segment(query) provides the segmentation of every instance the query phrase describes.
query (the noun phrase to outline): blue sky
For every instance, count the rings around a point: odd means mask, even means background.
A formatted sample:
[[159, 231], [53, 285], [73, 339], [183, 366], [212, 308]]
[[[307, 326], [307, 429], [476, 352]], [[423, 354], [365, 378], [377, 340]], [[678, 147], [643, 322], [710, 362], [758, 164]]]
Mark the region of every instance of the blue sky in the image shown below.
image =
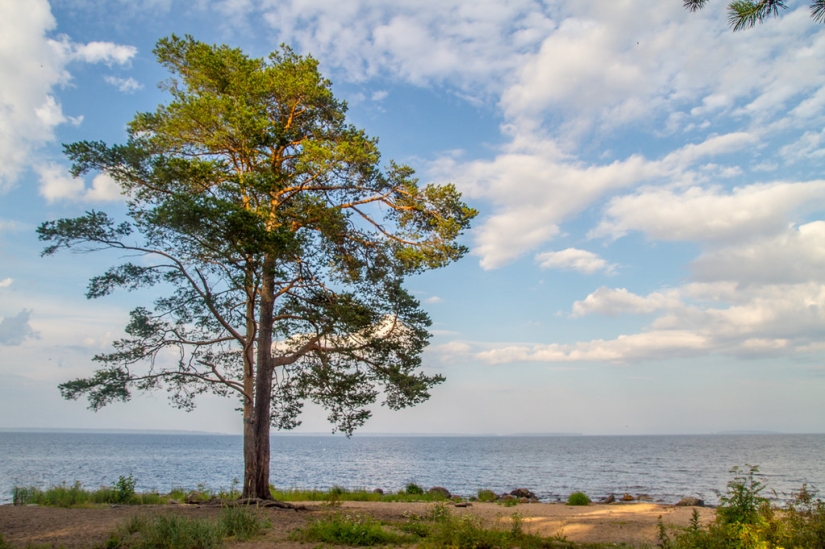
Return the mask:
[[[83, 296], [87, 280], [118, 260], [117, 256], [64, 254], [42, 259], [34, 230], [41, 222], [97, 209], [123, 216], [124, 207], [116, 186], [102, 173], [72, 180], [60, 144], [83, 139], [121, 142], [130, 117], [166, 100], [156, 84], [166, 76], [150, 53], [156, 40], [172, 33], [239, 47], [260, 57], [284, 43], [318, 58], [337, 95], [348, 100], [350, 121], [378, 138], [384, 158], [411, 164], [423, 181], [454, 182], [480, 214], [465, 239], [472, 252], [456, 265], [409, 279], [408, 285], [432, 316], [434, 338], [425, 355], [426, 369], [448, 377], [427, 403], [398, 413], [377, 408], [364, 432], [657, 434], [755, 430], [825, 433], [825, 179], [825, 27], [811, 22], [805, 2], [793, 2], [783, 16], [747, 32], [729, 32], [723, 2], [711, 2], [703, 12], [687, 13], [679, 0], [594, 1], [306, 0], [0, 0], [0, 345], [0, 427], [39, 427], [172, 429], [241, 432], [235, 402], [207, 396], [192, 414], [172, 409], [163, 394], [145, 395], [94, 413], [60, 398], [56, 384], [92, 372], [91, 358], [120, 336], [130, 308], [151, 302], [153, 292], [116, 295], [89, 302]], [[322, 411], [309, 407], [300, 431], [328, 432]]]

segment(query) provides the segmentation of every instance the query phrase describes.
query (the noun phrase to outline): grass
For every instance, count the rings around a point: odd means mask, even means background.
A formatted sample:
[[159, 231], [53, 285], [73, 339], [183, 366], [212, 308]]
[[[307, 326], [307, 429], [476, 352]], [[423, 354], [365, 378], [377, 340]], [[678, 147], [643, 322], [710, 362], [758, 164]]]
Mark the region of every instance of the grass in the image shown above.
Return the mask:
[[12, 493], [12, 500], [14, 505], [34, 504], [58, 507], [68, 507], [87, 506], [97, 504], [158, 504], [167, 502], [159, 493], [145, 493], [125, 492], [114, 487], [101, 487], [96, 490], [87, 490], [77, 481], [71, 485], [64, 483], [43, 490], [35, 487], [14, 487]]
[[86, 489], [78, 480], [71, 484], [64, 483], [44, 489], [31, 486], [27, 487], [15, 486], [12, 491], [12, 501], [14, 505], [23, 505], [34, 504], [55, 507], [78, 507], [108, 504], [121, 504], [134, 505], [151, 504], [155, 505], [167, 503], [171, 498], [180, 502], [186, 501], [203, 502], [216, 498], [227, 500], [234, 500], [240, 496], [236, 480], [229, 490], [210, 491], [200, 484], [195, 491], [181, 488], [173, 488], [169, 493], [147, 492], [139, 493], [135, 491], [137, 480], [130, 476], [121, 476], [110, 486], [102, 486], [95, 490]]
[[379, 521], [366, 515], [345, 515], [337, 513], [313, 522], [305, 528], [297, 530], [292, 536], [294, 540], [327, 543], [339, 545], [366, 546], [397, 544], [413, 541], [413, 537], [408, 534], [400, 534], [386, 530]]
[[366, 502], [370, 501], [377, 502], [442, 502], [448, 500], [442, 494], [434, 493], [408, 493], [405, 489], [394, 493], [390, 492], [382, 494], [365, 490], [351, 490], [336, 486], [327, 491], [321, 490], [311, 490], [293, 489], [283, 490], [274, 488], [270, 490], [273, 497], [278, 500], [287, 502], [316, 501], [332, 503], [346, 501]]
[[106, 549], [214, 549], [220, 547], [226, 538], [245, 541], [258, 536], [270, 524], [254, 511], [247, 508], [236, 508], [228, 507], [223, 509], [219, 518], [213, 521], [206, 519], [195, 519], [175, 514], [161, 515], [151, 517], [135, 516], [113, 533], [105, 545]]

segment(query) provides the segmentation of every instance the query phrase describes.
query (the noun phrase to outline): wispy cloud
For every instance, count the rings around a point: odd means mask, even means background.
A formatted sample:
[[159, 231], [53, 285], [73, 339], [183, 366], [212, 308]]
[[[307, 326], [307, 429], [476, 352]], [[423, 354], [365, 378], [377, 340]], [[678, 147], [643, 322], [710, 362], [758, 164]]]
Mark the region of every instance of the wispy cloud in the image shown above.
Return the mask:
[[574, 248], [568, 248], [564, 250], [544, 252], [536, 255], [535, 259], [541, 268], [548, 269], [573, 270], [587, 274], [592, 274], [602, 270], [607, 274], [613, 274], [617, 265], [609, 263], [598, 255], [588, 251]]
[[133, 93], [138, 90], [143, 88], [143, 85], [133, 78], [131, 77], [123, 78], [112, 76], [105, 76], [104, 79], [107, 83], [116, 87], [120, 91], [124, 93]]

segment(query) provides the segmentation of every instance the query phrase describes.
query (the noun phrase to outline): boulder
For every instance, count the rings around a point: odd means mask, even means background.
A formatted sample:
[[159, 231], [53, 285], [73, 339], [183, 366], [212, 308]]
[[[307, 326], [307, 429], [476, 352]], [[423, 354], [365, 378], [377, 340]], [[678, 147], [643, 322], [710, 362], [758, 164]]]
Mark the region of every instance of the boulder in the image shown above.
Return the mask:
[[636, 494], [636, 499], [640, 501], [652, 501], [652, 497], [650, 495], [646, 494]]
[[704, 507], [705, 505], [704, 501], [701, 499], [693, 497], [683, 497], [679, 502], [674, 505], [679, 506], [685, 506]]
[[628, 502], [637, 500], [633, 496], [627, 493], [626, 493], [620, 498], [622, 502], [623, 501]]
[[528, 498], [528, 499], [536, 497], [534, 493], [529, 490], [525, 488], [518, 488], [511, 491], [510, 494], [511, 495], [518, 498]]
[[615, 495], [611, 494], [606, 497], [600, 499], [600, 502], [606, 504], [614, 503], [616, 499], [615, 500]]
[[377, 488], [372, 492], [380, 495], [384, 495], [384, 493], [383, 489], [379, 488]]
[[449, 490], [443, 487], [439, 486], [434, 486], [429, 489], [427, 493], [435, 495], [437, 494], [442, 496], [446, 499], [451, 499], [451, 494]]

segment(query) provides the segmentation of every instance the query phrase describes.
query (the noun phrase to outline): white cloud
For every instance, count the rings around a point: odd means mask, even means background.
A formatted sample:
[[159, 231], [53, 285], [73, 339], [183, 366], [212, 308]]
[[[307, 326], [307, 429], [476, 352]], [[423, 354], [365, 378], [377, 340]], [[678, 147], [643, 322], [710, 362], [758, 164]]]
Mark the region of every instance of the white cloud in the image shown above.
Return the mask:
[[[558, 142], [532, 134], [514, 134], [513, 142], [505, 146], [493, 160], [476, 160], [462, 163], [453, 157], [444, 157], [431, 165], [431, 174], [439, 180], [453, 181], [466, 196], [491, 201], [494, 213], [478, 223], [474, 233], [476, 244], [471, 253], [481, 257], [480, 265], [486, 269], [497, 268], [550, 240], [560, 232], [560, 224], [571, 219], [608, 193], [635, 187], [644, 182], [669, 181], [679, 185], [692, 182], [699, 177], [690, 167], [708, 157], [729, 153], [747, 146], [753, 142], [754, 137], [744, 131], [712, 137], [698, 144], [689, 144], [666, 155], [661, 160], [649, 160], [637, 154], [608, 164], [588, 164], [564, 153]], [[605, 222], [591, 236], [606, 234], [624, 234], [618, 224]], [[608, 210], [608, 215], [621, 211], [622, 200], [633, 200], [629, 198], [617, 198], [615, 208]], [[650, 192], [675, 193], [654, 188]]]
[[84, 44], [73, 43], [65, 36], [58, 39], [49, 38], [47, 34], [57, 26], [47, 0], [32, 0], [24, 2], [13, 0], [0, 0], [0, 66], [0, 137], [0, 192], [6, 191], [14, 185], [22, 170], [31, 165], [33, 158], [41, 147], [54, 140], [54, 129], [65, 122], [75, 123], [80, 119], [65, 116], [54, 89], [69, 82], [71, 76], [65, 68], [73, 61], [127, 64], [136, 51], [133, 47], [103, 42]]
[[40, 184], [39, 193], [50, 203], [62, 200], [80, 202], [97, 202], [116, 201], [121, 199], [120, 186], [107, 174], [98, 174], [93, 178], [91, 187], [87, 188], [82, 178], [75, 178], [70, 175], [66, 167], [54, 163], [35, 166], [40, 178]]
[[728, 283], [704, 284], [697, 283], [640, 297], [622, 289], [601, 288], [574, 306], [573, 317], [596, 313], [615, 315], [625, 313], [661, 313], [652, 323], [639, 333], [621, 335], [613, 339], [596, 339], [570, 344], [523, 344], [458, 342], [442, 345], [437, 349], [445, 362], [475, 360], [495, 364], [518, 362], [603, 362], [626, 363], [717, 354], [747, 358], [756, 358], [779, 355], [788, 356], [820, 351], [825, 333], [825, 285], [818, 283], [766, 285], [744, 289]]
[[680, 302], [677, 294], [656, 292], [645, 297], [630, 293], [626, 288], [612, 289], [603, 286], [587, 296], [584, 300], [574, 302], [572, 309], [572, 316], [579, 317], [595, 313], [611, 316], [627, 313], [641, 314], [654, 312], [667, 307], [673, 307]]
[[16, 346], [22, 344], [26, 339], [36, 338], [38, 334], [33, 330], [29, 324], [29, 319], [32, 311], [24, 309], [14, 317], [4, 317], [0, 323], [0, 345]]
[[0, 280], [0, 288], [6, 288], [11, 286], [11, 284], [15, 281], [11, 278], [6, 278], [2, 280]]
[[606, 260], [591, 252], [574, 248], [567, 248], [567, 249], [555, 252], [551, 251], [541, 253], [536, 255], [535, 258], [541, 268], [548, 269], [574, 270], [587, 274], [592, 274], [598, 271], [604, 271], [608, 274], [613, 274], [617, 265], [608, 263]]
[[778, 182], [737, 187], [730, 191], [717, 187], [708, 188], [692, 187], [684, 190], [650, 187], [644, 188], [633, 194], [617, 197], [611, 200], [605, 210], [605, 217], [590, 235], [595, 237], [609, 235], [616, 239], [632, 231], [642, 231], [649, 239], [672, 241], [740, 241], [782, 232], [787, 228], [790, 218], [819, 210], [825, 196], [825, 181], [812, 181], [803, 183]]
[[388, 92], [385, 90], [381, 90], [374, 92], [371, 97], [372, 100], [378, 102], [382, 101], [384, 99], [388, 96]]
[[735, 281], [741, 285], [764, 284], [782, 284], [821, 281], [825, 278], [825, 221], [816, 221], [796, 227], [790, 227], [775, 236], [767, 238], [757, 238], [745, 243], [713, 249], [705, 252], [689, 265], [695, 279], [703, 281]]
[[438, 296], [432, 296], [424, 300], [425, 303], [432, 304], [437, 304], [443, 302], [442, 298]]
[[103, 79], [108, 83], [118, 88], [119, 91], [126, 93], [132, 93], [143, 88], [143, 85], [133, 78], [132, 77], [122, 78], [111, 76], [107, 76]]
[[533, 50], [555, 25], [542, 4], [534, 0], [520, 0], [504, 3], [493, 0], [483, 0], [471, 3], [458, 0], [393, 0], [338, 2], [265, 0], [260, 4], [263, 17], [275, 32], [277, 41], [294, 44], [302, 51], [311, 53], [346, 79], [358, 81], [380, 75], [399, 78], [417, 85], [446, 82], [473, 95], [482, 95], [502, 88], [503, 77], [520, 65], [524, 54]]
[[50, 203], [60, 200], [77, 200], [83, 193], [85, 186], [83, 180], [79, 178], [73, 178], [68, 172], [67, 168], [54, 164], [38, 165], [35, 168], [39, 175], [40, 181], [40, 186], [39, 193]]
[[108, 65], [118, 64], [123, 65], [128, 65], [137, 52], [137, 48], [132, 46], [120, 45], [109, 42], [98, 42], [96, 41], [85, 44], [70, 44], [71, 59], [83, 61], [89, 63], [97, 63], [102, 62]]

